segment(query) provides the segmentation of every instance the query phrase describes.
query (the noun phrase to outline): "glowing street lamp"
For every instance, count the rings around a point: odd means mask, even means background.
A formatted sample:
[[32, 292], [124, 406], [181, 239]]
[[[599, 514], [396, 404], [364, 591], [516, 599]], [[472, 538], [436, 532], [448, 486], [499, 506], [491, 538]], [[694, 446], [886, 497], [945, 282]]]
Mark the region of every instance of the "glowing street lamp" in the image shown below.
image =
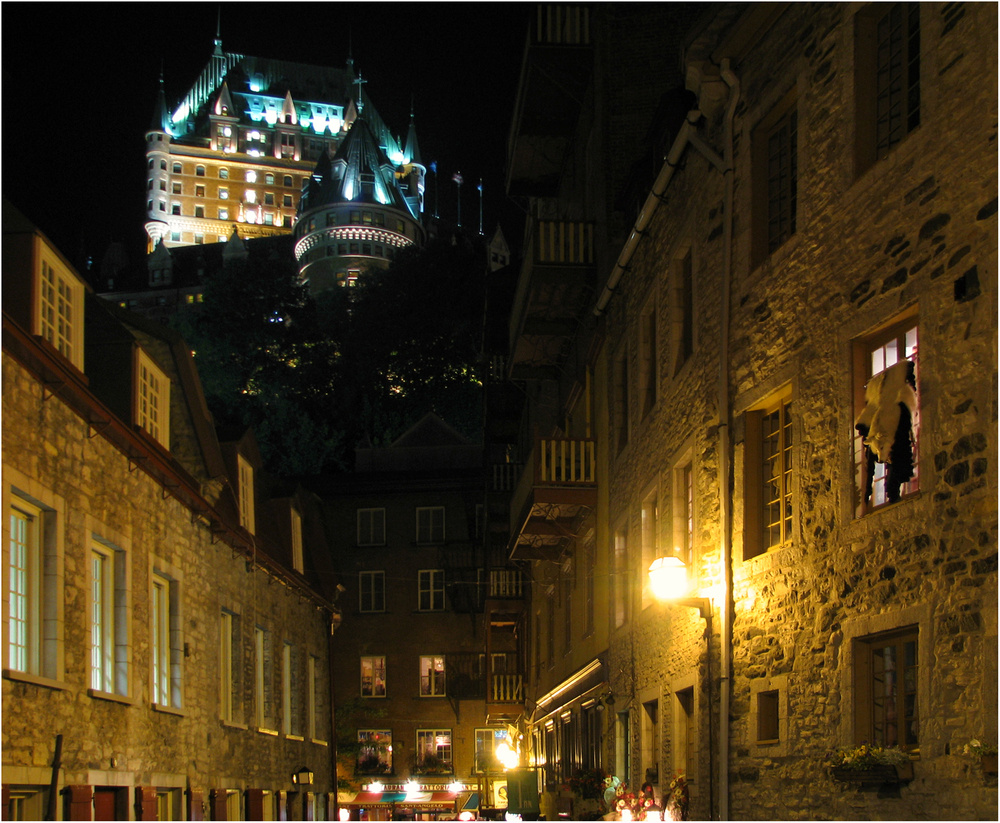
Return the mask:
[[710, 622], [712, 610], [711, 599], [707, 597], [689, 597], [690, 587], [687, 567], [681, 558], [673, 555], [656, 558], [649, 566], [648, 572], [651, 588], [656, 598], [674, 604], [698, 608], [703, 618]]

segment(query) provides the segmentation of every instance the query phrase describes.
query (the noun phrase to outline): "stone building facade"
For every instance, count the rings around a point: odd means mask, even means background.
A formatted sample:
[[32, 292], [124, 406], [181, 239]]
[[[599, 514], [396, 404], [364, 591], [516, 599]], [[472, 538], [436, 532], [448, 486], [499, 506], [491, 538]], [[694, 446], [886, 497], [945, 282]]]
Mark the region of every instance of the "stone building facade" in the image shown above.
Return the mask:
[[339, 617], [327, 592], [333, 581], [316, 502], [301, 489], [276, 486], [264, 475], [250, 433], [221, 443], [212, 426], [188, 349], [166, 328], [102, 304], [40, 232], [4, 205], [3, 432], [3, 814], [12, 819], [320, 819], [332, 811], [334, 776], [329, 641]]
[[[997, 319], [996, 7], [930, 3], [721, 6], [691, 34], [683, 52], [686, 88], [696, 96], [686, 123], [676, 135], [596, 305], [603, 322], [609, 426], [607, 474], [609, 544], [628, 576], [629, 602], [609, 640], [610, 686], [623, 727], [617, 737], [618, 768], [625, 753], [633, 787], [651, 776], [658, 797], [674, 772], [687, 775], [693, 818], [995, 818], [997, 783], [964, 748], [973, 738], [995, 747], [997, 728]], [[828, 767], [835, 750], [866, 743], [901, 747], [907, 762], [871, 785]], [[710, 599], [706, 611], [655, 600], [646, 581], [650, 561], [669, 556], [684, 560], [689, 596]]]

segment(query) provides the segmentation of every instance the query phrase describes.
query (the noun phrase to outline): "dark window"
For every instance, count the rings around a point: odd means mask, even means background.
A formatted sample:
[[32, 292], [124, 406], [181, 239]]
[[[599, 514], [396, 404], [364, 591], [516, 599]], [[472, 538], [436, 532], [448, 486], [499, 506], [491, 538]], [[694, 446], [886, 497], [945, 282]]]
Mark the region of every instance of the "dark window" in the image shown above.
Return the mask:
[[757, 730], [757, 742], [779, 741], [779, 694], [777, 690], [757, 693], [757, 715], [758, 719]]
[[867, 741], [873, 745], [896, 746], [905, 749], [913, 749], [919, 746], [918, 680], [919, 669], [918, 628], [914, 626], [899, 631], [860, 638], [855, 640], [855, 742]]
[[781, 545], [791, 538], [792, 520], [792, 430], [789, 398], [783, 397], [762, 409], [746, 412], [745, 461], [746, 486], [745, 491], [745, 514], [744, 559], [749, 559]]

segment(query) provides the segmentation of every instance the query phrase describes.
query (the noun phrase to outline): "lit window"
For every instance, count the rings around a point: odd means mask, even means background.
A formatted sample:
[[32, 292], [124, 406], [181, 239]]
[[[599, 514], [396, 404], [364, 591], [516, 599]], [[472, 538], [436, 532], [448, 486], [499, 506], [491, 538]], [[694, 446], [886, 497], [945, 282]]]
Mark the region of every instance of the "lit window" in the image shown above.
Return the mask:
[[239, 661], [237, 654], [239, 647], [239, 620], [238, 615], [224, 608], [221, 612], [220, 632], [220, 716], [223, 721], [232, 723], [237, 721], [237, 707], [236, 702], [238, 693]]
[[199, 184], [195, 186], [196, 191], [195, 192], [195, 196], [200, 197], [204, 197], [206, 189], [204, 185]]
[[855, 738], [858, 743], [866, 741], [874, 745], [899, 747], [908, 750], [917, 748], [919, 744], [918, 680], [919, 670], [918, 626], [913, 626], [894, 632], [856, 638], [854, 644], [856, 717]]
[[137, 425], [144, 430], [165, 448], [169, 448], [169, 414], [170, 382], [164, 373], [141, 348], [137, 358], [137, 375], [135, 420]]
[[203, 205], [196, 205], [194, 209], [194, 216], [197, 218], [203, 218], [205, 214]]
[[178, 195], [182, 194], [182, 185], [180, 181], [172, 181], [172, 194]]
[[166, 181], [164, 180], [160, 180], [159, 183], [159, 190], [162, 191], [166, 191]]
[[856, 416], [855, 457], [858, 516], [918, 492], [918, 467], [919, 402], [916, 393], [918, 370], [918, 326], [915, 308], [906, 317], [855, 342], [855, 408], [862, 410]]
[[439, 611], [445, 608], [444, 570], [419, 570], [418, 575], [418, 610], [423, 611]]
[[265, 185], [273, 185], [275, 180], [274, 173], [265, 173]]
[[424, 773], [431, 773], [440, 772], [449, 773], [453, 770], [452, 759], [452, 735], [450, 729], [421, 729], [416, 731], [417, 741], [417, 770]]
[[196, 165], [196, 176], [204, 177], [206, 172], [205, 166], [201, 165]]
[[274, 225], [274, 216], [272, 212], [268, 212], [264, 214], [264, 225]]
[[300, 573], [304, 572], [303, 553], [302, 524], [301, 516], [297, 510], [293, 508], [290, 510], [291, 526], [291, 538], [292, 560], [293, 568]]
[[[641, 506], [640, 515], [642, 554], [640, 570], [646, 570], [659, 555], [660, 526], [659, 521], [659, 501], [658, 492], [654, 489], [646, 497]], [[648, 575], [644, 575], [642, 598], [644, 607], [650, 605], [652, 601], [652, 593], [648, 580]]]
[[172, 174], [182, 174], [182, 164], [179, 162], [174, 162], [172, 165]]
[[392, 772], [392, 759], [393, 747], [391, 730], [369, 730], [358, 730], [358, 751], [357, 772], [365, 774], [385, 774]]
[[273, 689], [272, 676], [273, 668], [272, 633], [259, 625], [254, 628], [254, 668], [255, 724], [258, 729], [269, 730], [274, 728]]
[[50, 344], [79, 369], [83, 369], [83, 348], [82, 344], [83, 322], [83, 285], [53, 260], [45, 256], [40, 261], [38, 312], [38, 334]]
[[692, 463], [688, 459], [673, 469], [673, 524], [674, 548], [689, 569], [693, 568], [694, 558], [694, 511], [694, 479]]
[[386, 697], [386, 669], [384, 656], [364, 656], [360, 658], [361, 697]]
[[219, 179], [229, 179], [229, 173], [228, 168], [220, 168], [218, 173]]
[[227, 188], [220, 188], [218, 193], [219, 199], [228, 199], [229, 193]]
[[760, 555], [789, 541], [792, 536], [792, 458], [793, 438], [790, 387], [774, 399], [746, 413], [745, 460], [745, 509], [744, 560]]
[[204, 243], [204, 235], [200, 233], [196, 233], [194, 236], [194, 243], [199, 245]]
[[385, 508], [365, 508], [357, 510], [357, 541], [359, 546], [385, 545]]
[[255, 533], [254, 488], [254, 471], [252, 466], [242, 455], [238, 455], [238, 493], [240, 520], [240, 525], [251, 533]]
[[244, 198], [246, 202], [252, 204], [256, 203], [257, 197], [256, 191], [252, 189], [245, 190]]
[[445, 658], [439, 654], [419, 657], [420, 691], [420, 696], [444, 696], [446, 680], [445, 673]]
[[125, 576], [127, 571], [124, 553], [105, 543], [95, 540], [91, 548], [90, 604], [91, 656], [91, 688], [98, 691], [126, 695], [128, 691], [128, 617], [130, 610], [126, 597], [127, 589]]
[[160, 573], [154, 572], [152, 576], [151, 613], [151, 653], [153, 665], [152, 678], [152, 700], [155, 705], [177, 708], [181, 707], [181, 676], [182, 654], [181, 629], [178, 612], [179, 604], [177, 582]]
[[[229, 212], [228, 208], [218, 208], [218, 219], [223, 220], [228, 220], [229, 216]], [[220, 242], [224, 242], [226, 238], [219, 236], [222, 238]]]
[[253, 170], [248, 170], [245, 174], [245, 178], [246, 182], [253, 183], [257, 182], [257, 172]]
[[437, 507], [418, 507], [416, 511], [416, 543], [424, 543], [443, 542], [445, 531], [445, 507]]
[[383, 612], [385, 608], [385, 584], [384, 571], [360, 571], [359, 576], [359, 611], [364, 613], [371, 612]]
[[171, 242], [180, 242], [181, 236], [179, 231], [171, 231]]
[[181, 205], [177, 202], [173, 202], [171, 205], [171, 214], [177, 216], [181, 215]]

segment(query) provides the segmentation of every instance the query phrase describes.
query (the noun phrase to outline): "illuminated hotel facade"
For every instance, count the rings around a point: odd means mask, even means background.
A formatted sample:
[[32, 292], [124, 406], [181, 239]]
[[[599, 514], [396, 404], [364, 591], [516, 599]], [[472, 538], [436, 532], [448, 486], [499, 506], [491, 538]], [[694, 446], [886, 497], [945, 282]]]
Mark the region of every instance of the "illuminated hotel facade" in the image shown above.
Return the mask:
[[[310, 235], [303, 245], [303, 253], [318, 248], [323, 256], [343, 258], [323, 265], [333, 271], [358, 273], [368, 265], [385, 266], [399, 248], [423, 241], [422, 214], [425, 169], [420, 163], [412, 117], [405, 143], [395, 138], [372, 105], [350, 58], [345, 68], [322, 67], [224, 52], [218, 39], [210, 61], [174, 111], [169, 110], [162, 87], [146, 140], [147, 170], [146, 230], [150, 252], [161, 242], [168, 248], [226, 241], [235, 230], [244, 239], [291, 234], [298, 220], [301, 194], [312, 190], [311, 205], [331, 206], [328, 186], [321, 192], [316, 185], [331, 168], [339, 172], [340, 181], [358, 181], [338, 188], [338, 239], [345, 235], [345, 224], [356, 220], [357, 229], [345, 244], [327, 245], [320, 236]], [[360, 112], [364, 111], [364, 139], [349, 140]], [[368, 164], [375, 166], [378, 185], [372, 185]], [[364, 170], [350, 169], [352, 161], [365, 166]], [[388, 233], [374, 230], [379, 219]], [[373, 231], [379, 241], [368, 242]]]

